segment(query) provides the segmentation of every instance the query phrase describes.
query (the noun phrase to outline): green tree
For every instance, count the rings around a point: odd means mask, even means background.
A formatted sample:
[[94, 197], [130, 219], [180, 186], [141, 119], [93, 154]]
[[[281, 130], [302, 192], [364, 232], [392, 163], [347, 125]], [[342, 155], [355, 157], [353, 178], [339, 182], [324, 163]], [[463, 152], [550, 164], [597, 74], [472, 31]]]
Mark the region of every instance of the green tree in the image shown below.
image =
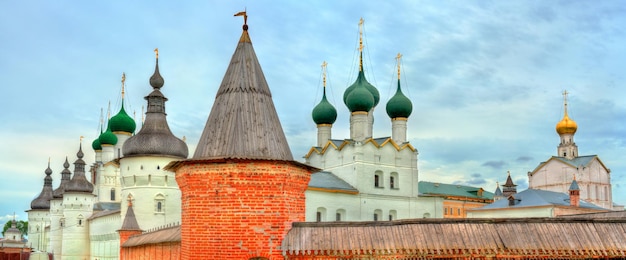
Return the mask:
[[[23, 237], [26, 237], [28, 232], [28, 221], [25, 221], [19, 220], [17, 221], [16, 222], [16, 227], [21, 233]], [[6, 223], [5, 224], [2, 233], [3, 238], [5, 233], [12, 225], [13, 221], [13, 220], [11, 220]]]

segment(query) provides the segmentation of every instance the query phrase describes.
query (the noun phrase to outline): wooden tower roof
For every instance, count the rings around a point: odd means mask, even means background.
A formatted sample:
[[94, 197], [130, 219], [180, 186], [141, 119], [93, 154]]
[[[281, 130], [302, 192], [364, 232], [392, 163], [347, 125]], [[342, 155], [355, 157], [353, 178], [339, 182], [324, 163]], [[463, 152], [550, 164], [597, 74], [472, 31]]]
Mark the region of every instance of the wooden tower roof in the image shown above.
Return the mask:
[[195, 152], [192, 159], [233, 158], [283, 160], [293, 161], [293, 158], [273, 103], [270, 90], [265, 78], [249, 37], [246, 23], [244, 29], [236, 49], [232, 57], [216, 96], [213, 106]]

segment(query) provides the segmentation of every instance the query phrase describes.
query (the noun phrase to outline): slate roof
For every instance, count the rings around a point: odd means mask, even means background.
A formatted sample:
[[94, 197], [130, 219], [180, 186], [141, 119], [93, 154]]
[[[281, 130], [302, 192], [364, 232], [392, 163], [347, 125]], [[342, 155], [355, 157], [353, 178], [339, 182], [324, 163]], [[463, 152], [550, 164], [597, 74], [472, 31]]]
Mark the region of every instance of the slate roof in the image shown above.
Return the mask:
[[122, 225], [120, 229], [121, 230], [131, 231], [132, 230], [141, 230], [136, 219], [134, 211], [132, 205], [129, 205], [126, 212]]
[[245, 27], [217, 93], [209, 116], [193, 157], [193, 160], [219, 158], [239, 158], [293, 161], [293, 157], [289, 147], [273, 103], [271, 93], [254, 50], [246, 27]]
[[360, 192], [355, 188], [346, 182], [342, 179], [333, 174], [334, 173], [324, 171], [320, 171], [312, 174], [308, 187], [311, 188], [319, 190], [324, 190], [333, 192], [342, 191], [347, 193], [356, 194]]
[[[399, 151], [407, 148], [414, 152], [417, 151], [409, 142], [398, 144], [390, 137], [381, 137], [379, 138], [370, 138], [364, 141], [363, 140], [363, 144], [371, 143], [378, 148], [382, 147], [386, 145], [392, 145], [395, 149]], [[345, 139], [341, 140], [337, 139], [331, 139], [322, 147], [312, 147], [309, 151], [304, 157], [307, 158], [311, 156], [314, 152], [318, 154], [324, 154], [327, 149], [331, 147], [337, 150], [341, 150], [347, 145], [356, 143], [351, 139]]]
[[330, 255], [355, 259], [373, 259], [378, 258], [391, 259], [399, 256], [403, 259], [427, 259], [443, 257], [450, 259], [457, 257], [464, 258], [470, 256], [478, 258], [495, 256], [499, 259], [521, 259], [520, 256], [525, 259], [553, 258], [566, 259], [586, 259], [600, 257], [611, 257], [622, 258], [626, 256], [626, 219], [595, 220], [583, 219], [529, 218], [523, 219], [420, 219], [368, 222], [303, 222], [295, 223], [282, 241], [283, 255], [289, 256], [306, 255]]
[[488, 192], [483, 189], [482, 196], [478, 196], [479, 187], [439, 183], [428, 182], [424, 181], [418, 181], [418, 190], [421, 194], [434, 195], [455, 196], [459, 197], [476, 198], [481, 199], [492, 200], [495, 193]]
[[[513, 195], [516, 200], [515, 206], [509, 206], [509, 201], [505, 199], [496, 201], [492, 203], [479, 208], [475, 208], [471, 210], [486, 210], [491, 209], [514, 208], [528, 207], [545, 206], [570, 206], [570, 200], [568, 194], [544, 190], [532, 189], [528, 189]], [[590, 203], [580, 200], [579, 208], [584, 208], [600, 210], [608, 210]]]

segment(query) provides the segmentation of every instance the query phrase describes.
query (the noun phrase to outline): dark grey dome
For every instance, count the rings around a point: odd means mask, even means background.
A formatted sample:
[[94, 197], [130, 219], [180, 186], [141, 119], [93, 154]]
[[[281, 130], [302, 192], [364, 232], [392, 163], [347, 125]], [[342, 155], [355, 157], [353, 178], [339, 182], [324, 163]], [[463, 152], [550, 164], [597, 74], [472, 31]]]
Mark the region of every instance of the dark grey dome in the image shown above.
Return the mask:
[[48, 162], [48, 167], [45, 171], [46, 176], [44, 179], [44, 184], [43, 188], [41, 192], [31, 203], [31, 209], [50, 209], [50, 201], [53, 197], [52, 180], [52, 176], [51, 178], [52, 171], [50, 167], [50, 162]]
[[154, 73], [150, 79], [150, 83], [154, 90], [145, 98], [148, 104], [145, 121], [140, 131], [135, 135], [126, 140], [123, 146], [123, 152], [124, 156], [159, 155], [178, 157], [183, 159], [188, 157], [188, 148], [185, 142], [173, 135], [168, 125], [165, 110], [165, 103], [168, 99], [161, 93], [160, 89], [163, 85], [164, 81], [159, 72], [158, 61], [158, 57]]
[[89, 182], [86, 178], [85, 173], [85, 167], [86, 163], [82, 159], [84, 155], [82, 151], [82, 143], [77, 154], [78, 159], [74, 163], [75, 166], [73, 178], [66, 184], [65, 188], [65, 192], [76, 192], [93, 193], [93, 184]]

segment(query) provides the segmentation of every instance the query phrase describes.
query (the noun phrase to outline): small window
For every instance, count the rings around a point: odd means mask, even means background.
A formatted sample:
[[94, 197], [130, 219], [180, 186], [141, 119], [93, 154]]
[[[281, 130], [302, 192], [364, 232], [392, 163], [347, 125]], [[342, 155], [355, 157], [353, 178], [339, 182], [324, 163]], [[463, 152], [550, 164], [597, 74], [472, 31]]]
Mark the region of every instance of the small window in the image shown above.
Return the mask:
[[395, 180], [394, 176], [390, 176], [390, 188], [393, 189], [395, 188]]
[[446, 208], [448, 207], [444, 208], [444, 215], [448, 215], [448, 208]]
[[322, 213], [318, 211], [317, 213], [316, 211], [316, 222], [321, 222], [322, 220]]
[[380, 176], [378, 175], [374, 175], [374, 186], [376, 187], [380, 187]]
[[379, 218], [377, 213], [374, 213], [373, 218], [374, 221], [378, 221], [378, 217]]
[[111, 201], [115, 201], [116, 198], [115, 193], [115, 188], [111, 188], [110, 193], [110, 199]]
[[155, 213], [164, 213], [165, 211], [164, 207], [165, 197], [161, 194], [157, 194], [159, 195], [155, 196]]
[[336, 213], [336, 221], [341, 221], [341, 214], [340, 213]]

